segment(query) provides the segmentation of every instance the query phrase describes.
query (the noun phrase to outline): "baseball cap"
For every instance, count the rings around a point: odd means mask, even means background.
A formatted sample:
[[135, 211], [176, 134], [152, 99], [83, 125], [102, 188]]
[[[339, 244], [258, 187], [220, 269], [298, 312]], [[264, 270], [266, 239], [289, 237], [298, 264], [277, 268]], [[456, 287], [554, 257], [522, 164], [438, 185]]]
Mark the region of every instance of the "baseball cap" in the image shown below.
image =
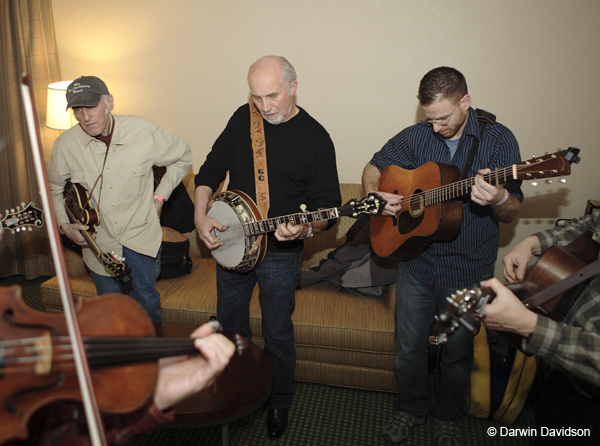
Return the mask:
[[66, 96], [67, 102], [67, 109], [77, 107], [95, 107], [99, 102], [102, 95], [108, 95], [110, 94], [106, 85], [102, 80], [94, 76], [81, 76], [73, 81], [67, 88]]

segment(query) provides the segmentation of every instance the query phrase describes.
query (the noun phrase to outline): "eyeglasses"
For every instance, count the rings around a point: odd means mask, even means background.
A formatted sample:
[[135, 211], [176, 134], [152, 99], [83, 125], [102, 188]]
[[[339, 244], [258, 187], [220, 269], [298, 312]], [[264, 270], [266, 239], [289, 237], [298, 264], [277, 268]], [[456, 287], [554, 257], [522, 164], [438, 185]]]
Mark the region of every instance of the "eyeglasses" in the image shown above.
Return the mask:
[[425, 121], [433, 125], [443, 126], [447, 126], [449, 123], [454, 113], [458, 108], [459, 101], [455, 106], [455, 107], [451, 114], [445, 119], [428, 119], [430, 118], [425, 119]]

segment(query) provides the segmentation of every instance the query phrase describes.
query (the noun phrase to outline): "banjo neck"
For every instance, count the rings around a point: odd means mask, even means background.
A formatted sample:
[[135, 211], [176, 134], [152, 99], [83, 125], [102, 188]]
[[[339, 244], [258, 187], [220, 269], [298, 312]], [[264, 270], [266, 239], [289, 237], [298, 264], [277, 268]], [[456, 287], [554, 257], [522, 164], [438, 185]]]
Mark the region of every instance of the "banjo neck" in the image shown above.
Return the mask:
[[[301, 205], [302, 212], [278, 217], [261, 220], [261, 214], [251, 197], [241, 191], [235, 190], [230, 190], [219, 193], [212, 201], [212, 205], [207, 214], [229, 229], [220, 232], [222, 244], [218, 248], [211, 250], [211, 254], [218, 264], [226, 269], [242, 273], [248, 272], [260, 265], [266, 253], [267, 247], [265, 234], [276, 230], [278, 225], [285, 223], [290, 223], [294, 225], [304, 225], [334, 219], [345, 216], [357, 218], [362, 214], [379, 215], [387, 203], [373, 192], [361, 200], [353, 199], [343, 206], [310, 212], [306, 212], [306, 207]], [[216, 237], [216, 228], [212, 233]]]
[[324, 209], [311, 212], [306, 212], [293, 214], [266, 219], [253, 222], [249, 222], [243, 223], [245, 235], [252, 236], [274, 232], [279, 224], [286, 223], [291, 223], [294, 225], [304, 225], [334, 219], [340, 217], [340, 208], [331, 208], [329, 209]]

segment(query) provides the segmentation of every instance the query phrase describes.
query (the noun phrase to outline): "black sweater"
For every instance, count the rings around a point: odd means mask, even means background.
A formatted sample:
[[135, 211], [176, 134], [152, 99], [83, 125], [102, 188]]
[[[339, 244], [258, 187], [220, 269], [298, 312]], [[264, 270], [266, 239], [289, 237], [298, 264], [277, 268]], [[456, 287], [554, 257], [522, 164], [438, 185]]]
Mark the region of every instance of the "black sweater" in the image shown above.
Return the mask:
[[[341, 202], [333, 142], [325, 129], [303, 109], [299, 107], [299, 113], [288, 121], [274, 126], [263, 119], [266, 147], [270, 202], [268, 218], [276, 217], [300, 212], [300, 205], [305, 203], [309, 211], [340, 206]], [[195, 179], [196, 186], [205, 185], [215, 191], [224, 179], [228, 170], [230, 174], [228, 189], [236, 189], [245, 192], [256, 202], [253, 154], [250, 133], [250, 116], [249, 107], [246, 103], [238, 109], [230, 119], [225, 129], [217, 139]], [[281, 243], [270, 233], [268, 239], [268, 250], [273, 251], [291, 250], [298, 251], [302, 249], [303, 242], [298, 240]], [[329, 229], [336, 221], [330, 221]]]

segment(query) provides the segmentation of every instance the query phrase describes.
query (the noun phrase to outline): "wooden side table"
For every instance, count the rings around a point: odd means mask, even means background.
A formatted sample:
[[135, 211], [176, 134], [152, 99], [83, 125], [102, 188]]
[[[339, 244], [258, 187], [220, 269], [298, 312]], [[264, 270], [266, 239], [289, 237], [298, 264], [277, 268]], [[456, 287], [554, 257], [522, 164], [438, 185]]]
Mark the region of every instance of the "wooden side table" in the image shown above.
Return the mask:
[[[202, 425], [221, 424], [223, 446], [228, 446], [229, 442], [228, 431], [228, 424], [232, 421], [250, 415], [260, 407], [267, 399], [271, 392], [272, 366], [268, 356], [259, 347], [250, 342], [247, 347], [236, 352], [224, 372], [216, 380], [213, 385], [177, 404], [174, 408], [176, 414], [175, 423]], [[160, 322], [155, 324], [157, 336], [178, 337], [187, 337], [198, 327], [193, 324], [189, 324], [170, 322]], [[223, 333], [234, 341], [235, 335]]]

